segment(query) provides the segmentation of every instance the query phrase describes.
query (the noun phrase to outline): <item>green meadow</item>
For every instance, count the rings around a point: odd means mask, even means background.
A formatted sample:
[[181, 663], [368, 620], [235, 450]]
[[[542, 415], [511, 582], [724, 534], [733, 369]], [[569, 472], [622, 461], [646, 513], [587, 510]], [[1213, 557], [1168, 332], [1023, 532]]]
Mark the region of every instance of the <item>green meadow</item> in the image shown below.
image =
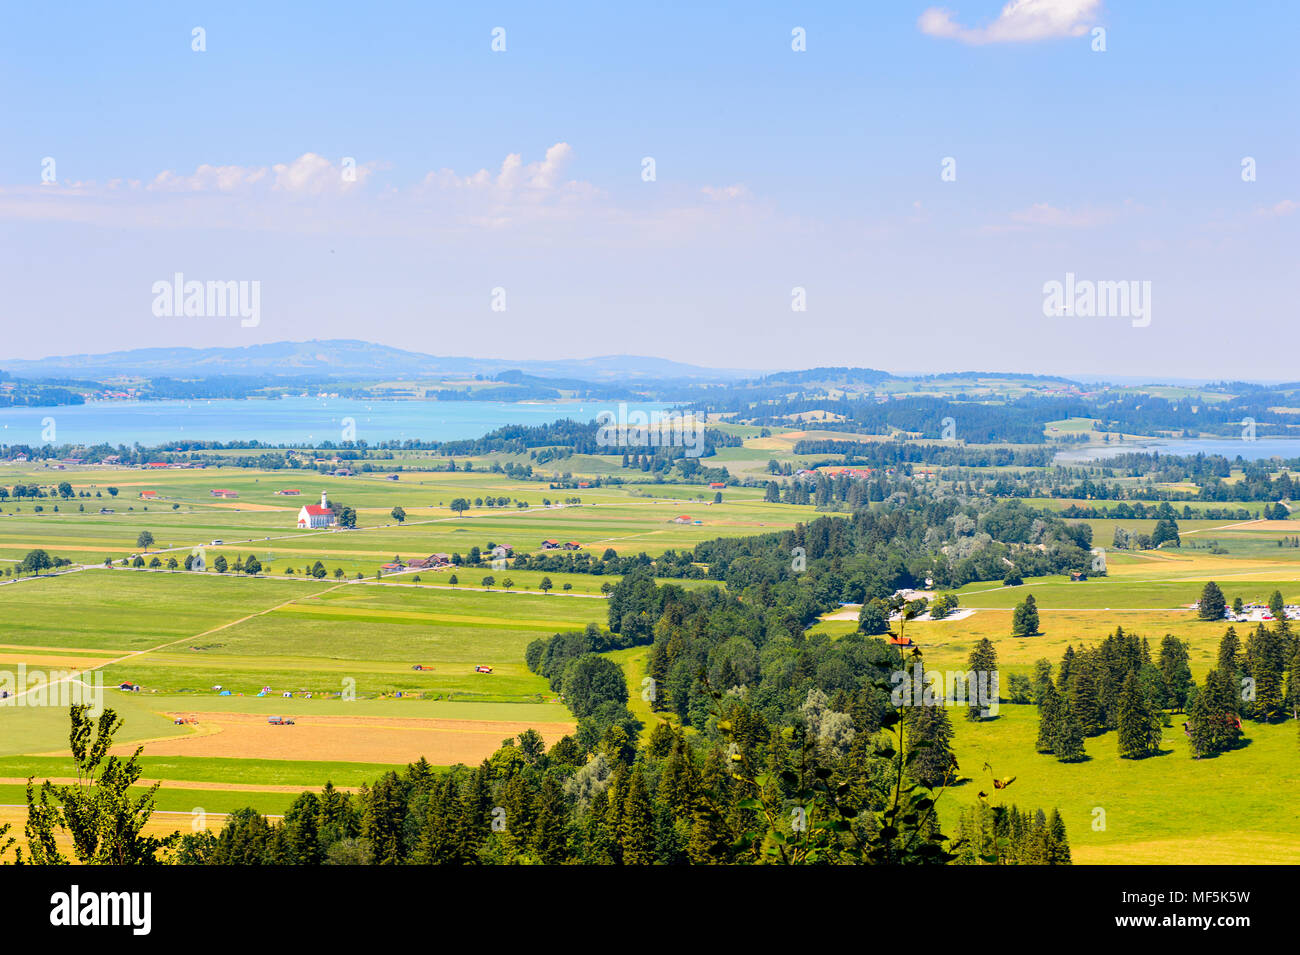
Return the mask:
[[[161, 471], [85, 469], [57, 473], [0, 466], [0, 483], [67, 481], [102, 497], [0, 503], [0, 566], [38, 546], [85, 567], [56, 575], [0, 584], [0, 670], [99, 668], [109, 704], [125, 719], [119, 743], [168, 742], [214, 727], [176, 726], [168, 714], [181, 712], [260, 718], [279, 713], [379, 723], [405, 717], [463, 727], [478, 723], [552, 726], [573, 721], [569, 710], [523, 662], [526, 645], [557, 632], [606, 623], [605, 576], [471, 568], [375, 575], [384, 561], [508, 544], [518, 553], [538, 553], [543, 539], [574, 540], [591, 554], [683, 551], [704, 540], [787, 529], [818, 514], [812, 507], [765, 503], [760, 488], [726, 488], [718, 505], [708, 487], [652, 484], [610, 456], [575, 456], [564, 466], [585, 476], [617, 476], [635, 484], [556, 490], [485, 471], [403, 472], [392, 482], [379, 472], [348, 477], [224, 468]], [[1295, 725], [1247, 726], [1248, 745], [1212, 760], [1192, 761], [1177, 716], [1166, 730], [1163, 755], [1137, 762], [1117, 759], [1113, 733], [1087, 741], [1088, 761], [1068, 765], [1034, 752], [1036, 709], [1004, 703], [996, 720], [972, 725], [954, 713], [954, 746], [964, 778], [939, 803], [948, 826], [994, 775], [1017, 780], [994, 799], [1062, 811], [1078, 862], [1178, 862], [1190, 857], [1234, 863], [1300, 851], [1300, 821], [1288, 796], [1300, 784]], [[1004, 675], [1029, 672], [1038, 658], [1057, 663], [1067, 646], [1096, 643], [1120, 625], [1157, 645], [1167, 632], [1189, 641], [1192, 670], [1199, 680], [1212, 665], [1226, 622], [1201, 622], [1189, 608], [1207, 579], [1218, 580], [1229, 600], [1262, 601], [1275, 589], [1300, 603], [1300, 551], [1277, 544], [1294, 532], [1264, 522], [1179, 521], [1184, 548], [1138, 553], [1107, 550], [1108, 574], [1077, 583], [1053, 576], [1008, 589], [995, 582], [973, 583], [957, 591], [965, 619], [907, 624], [930, 669], [961, 670], [978, 639], [993, 640]], [[329, 759], [327, 753], [281, 753], [278, 758], [153, 754], [145, 750], [144, 777], [163, 780], [157, 818], [184, 827], [193, 808], [217, 815], [248, 805], [281, 814], [301, 787], [360, 786], [396, 764], [382, 759]], [[66, 710], [59, 706], [0, 707], [0, 780], [68, 776]], [[801, 435], [853, 435], [776, 428], [766, 436], [748, 428], [745, 448], [722, 448], [715, 463], [761, 479], [769, 458], [802, 463], [789, 452]], [[154, 534], [153, 554], [180, 559], [202, 545], [208, 565], [206, 573], [105, 569], [102, 561], [133, 555], [142, 529]], [[296, 510], [322, 492], [359, 510], [356, 531], [299, 531]], [[609, 654], [623, 667], [632, 711], [651, 729], [661, 719], [645, 696], [645, 646]], [[1011, 638], [1011, 609], [1032, 592], [1040, 609], [1040, 634]], [[265, 570], [258, 578], [213, 570], [215, 556], [257, 556]], [[1154, 521], [1093, 520], [1095, 541], [1106, 548], [1117, 526], [1149, 533]], [[452, 498], [512, 497], [509, 506], [451, 512]], [[821, 621], [810, 629], [838, 637], [857, 628], [854, 619]], [[22, 786], [3, 781], [0, 805], [22, 804]], [[330, 574], [319, 581], [303, 573], [319, 559]], [[392, 462], [419, 466], [428, 460], [414, 451]], [[218, 501], [213, 487], [235, 489], [238, 500]], [[139, 693], [116, 690], [121, 680], [141, 685]], [[404, 524], [389, 516], [394, 505], [406, 509]], [[672, 581], [688, 588], [714, 586], [703, 581]], [[300, 498], [275, 494], [298, 487]]]

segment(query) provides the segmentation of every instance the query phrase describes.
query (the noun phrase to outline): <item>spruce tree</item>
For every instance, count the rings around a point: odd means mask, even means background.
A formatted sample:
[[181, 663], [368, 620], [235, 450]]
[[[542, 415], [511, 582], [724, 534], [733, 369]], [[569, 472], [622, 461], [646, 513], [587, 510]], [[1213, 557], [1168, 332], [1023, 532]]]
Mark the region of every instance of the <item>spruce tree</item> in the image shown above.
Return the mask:
[[1289, 669], [1288, 686], [1286, 700], [1286, 708], [1291, 714], [1293, 719], [1300, 721], [1300, 646], [1297, 646], [1292, 656]]
[[1214, 736], [1211, 725], [1206, 694], [1197, 688], [1192, 688], [1187, 705], [1187, 720], [1185, 724], [1192, 758], [1197, 759], [1216, 753]]
[[1221, 590], [1215, 582], [1211, 581], [1205, 584], [1198, 605], [1198, 618], [1205, 621], [1222, 620], [1226, 609], [1226, 600]]
[[1261, 625], [1248, 639], [1245, 655], [1246, 668], [1254, 682], [1255, 699], [1246, 707], [1246, 711], [1252, 719], [1264, 722], [1275, 722], [1283, 719], [1286, 713], [1286, 695], [1283, 677], [1283, 649], [1277, 633]]
[[1050, 679], [1044, 684], [1038, 702], [1039, 729], [1035, 747], [1039, 753], [1053, 753], [1056, 739], [1060, 736], [1060, 723], [1062, 718], [1061, 707], [1062, 701]]
[[[989, 704], [996, 704], [999, 691], [999, 684], [996, 651], [991, 641], [986, 637], [981, 639], [971, 651], [968, 658], [968, 673], [974, 672], [976, 682], [973, 687], [967, 679], [966, 696], [966, 720], [978, 722], [989, 715]], [[979, 699], [981, 686], [987, 690], [988, 700]]]
[[1061, 703], [1057, 734], [1053, 740], [1053, 752], [1061, 762], [1077, 762], [1086, 758], [1083, 727], [1070, 702], [1064, 698]]
[[1034, 665], [1034, 671], [1031, 681], [1035, 701], [1039, 700], [1047, 682], [1052, 681], [1052, 665], [1048, 659], [1043, 658], [1036, 661]]
[[1234, 679], [1241, 669], [1241, 644], [1234, 627], [1229, 626], [1220, 642], [1218, 653], [1217, 668], [1220, 672], [1230, 676]]
[[1095, 659], [1092, 652], [1086, 652], [1077, 656], [1071, 670], [1070, 686], [1067, 696], [1071, 709], [1080, 725], [1082, 733], [1086, 736], [1096, 736], [1105, 730], [1105, 719], [1098, 691]]
[[1161, 675], [1165, 688], [1165, 704], [1176, 712], [1183, 710], [1186, 705], [1188, 691], [1193, 683], [1189, 662], [1188, 645], [1183, 641], [1167, 633], [1161, 644], [1159, 666]]
[[1013, 613], [1012, 636], [1017, 637], [1033, 636], [1039, 632], [1039, 619], [1035, 600], [1032, 594], [1028, 594], [1022, 603], [1018, 604]]
[[1135, 673], [1130, 672], [1124, 682], [1120, 695], [1118, 725], [1118, 745], [1120, 758], [1141, 759], [1158, 753], [1160, 740], [1160, 723]]
[[627, 787], [619, 829], [619, 841], [622, 852], [623, 865], [650, 865], [656, 861], [655, 848], [654, 817], [642, 770], [638, 765], [632, 769], [630, 783]]
[[1072, 863], [1069, 844], [1065, 827], [1058, 810], [1054, 808], [1051, 815], [1046, 824], [1047, 839], [1046, 844], [1046, 862], [1050, 865], [1067, 865]]
[[[951, 748], [952, 728], [946, 707], [940, 703], [932, 705], [913, 706], [907, 709], [906, 742], [909, 762], [906, 769], [914, 781], [927, 788], [936, 788], [943, 785], [948, 776], [952, 761], [952, 752]], [[929, 742], [926, 746], [919, 745], [922, 741]]]
[[568, 807], [562, 789], [554, 777], [548, 776], [543, 780], [537, 803], [536, 821], [531, 843], [532, 851], [541, 864], [558, 864], [568, 859]]

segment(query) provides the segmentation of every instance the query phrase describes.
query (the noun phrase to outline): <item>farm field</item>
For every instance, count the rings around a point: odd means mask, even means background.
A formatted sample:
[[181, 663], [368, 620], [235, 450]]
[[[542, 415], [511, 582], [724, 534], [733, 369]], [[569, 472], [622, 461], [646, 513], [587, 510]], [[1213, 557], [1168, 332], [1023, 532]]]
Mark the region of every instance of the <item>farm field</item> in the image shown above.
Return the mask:
[[[600, 588], [620, 576], [459, 567], [374, 576], [384, 561], [507, 543], [519, 553], [539, 552], [542, 539], [578, 540], [586, 551], [659, 554], [722, 535], [790, 528], [813, 508], [764, 503], [755, 489], [728, 489], [719, 505], [707, 488], [643, 485], [565, 491], [481, 472], [340, 478], [228, 469], [199, 471], [88, 470], [56, 475], [103, 497], [9, 501], [0, 504], [0, 562], [16, 561], [37, 545], [75, 563], [58, 574], [0, 583], [0, 670], [48, 670], [53, 680], [69, 671], [93, 669], [103, 681], [106, 703], [125, 719], [113, 753], [125, 756], [141, 745], [145, 780], [160, 780], [159, 809], [184, 813], [201, 805], [220, 826], [221, 813], [246, 805], [281, 813], [296, 792], [325, 784], [354, 787], [422, 756], [435, 766], [478, 762], [525, 729], [536, 729], [549, 746], [575, 726], [569, 710], [522, 661], [529, 641], [606, 622], [606, 599]], [[21, 804], [25, 777], [65, 779], [69, 774], [66, 706], [2, 706], [0, 715], [0, 804]], [[358, 530], [300, 532], [294, 525], [297, 509], [322, 491], [358, 509]], [[102, 566], [138, 552], [136, 537], [144, 529], [156, 538], [144, 555], [181, 560], [201, 546], [209, 569], [200, 573]], [[532, 506], [450, 511], [451, 498], [490, 495], [531, 501]], [[212, 569], [217, 556], [257, 556], [267, 570], [256, 578]], [[53, 474], [8, 468], [3, 482], [50, 481]], [[212, 486], [235, 490], [238, 501], [211, 498]], [[317, 559], [329, 569], [324, 580], [304, 574]], [[302, 499], [278, 496], [274, 489], [301, 485]], [[400, 525], [388, 512], [400, 504], [408, 514]], [[271, 715], [295, 720], [289, 727], [267, 723]], [[140, 490], [157, 490], [159, 500], [142, 501]], [[555, 588], [545, 596], [537, 589], [546, 576]], [[139, 685], [139, 693], [117, 690], [122, 682]], [[709, 585], [701, 581], [673, 581], [686, 588]], [[701, 523], [674, 523], [682, 513]]]
[[[685, 549], [715, 537], [784, 529], [807, 517], [811, 507], [765, 503], [758, 488], [728, 488], [719, 505], [708, 488], [633, 485], [554, 492], [535, 482], [513, 482], [501, 475], [469, 472], [404, 477], [401, 483], [366, 477], [343, 478], [210, 469], [205, 471], [0, 473], [0, 481], [67, 479], [76, 491], [117, 487], [119, 496], [61, 501], [5, 502], [0, 508], [0, 561], [19, 561], [37, 540], [51, 553], [85, 564], [134, 555], [139, 531], [149, 530], [157, 541], [150, 552], [182, 559], [200, 545], [209, 558], [254, 554], [273, 571], [319, 560], [352, 576], [359, 572], [369, 576], [393, 557], [422, 557], [434, 552], [467, 553], [472, 546], [486, 551], [488, 543], [512, 545], [518, 553], [540, 553], [543, 539], [575, 541], [597, 557], [608, 548], [620, 554]], [[298, 530], [295, 517], [302, 504], [318, 503], [321, 492], [358, 510], [357, 530]], [[476, 507], [458, 516], [448, 506], [457, 496], [473, 500], [490, 495], [528, 501], [530, 507]], [[217, 500], [209, 494], [213, 486], [238, 492], [238, 500]], [[304, 484], [301, 497], [278, 497], [274, 490]], [[407, 512], [401, 525], [389, 515], [398, 505]], [[137, 494], [155, 489], [160, 499], [146, 503]], [[566, 498], [580, 498], [581, 504], [561, 505]], [[685, 514], [691, 523], [673, 522]]]
[[[221, 825], [224, 813], [246, 806], [279, 815], [298, 793], [330, 783], [351, 790], [420, 757], [437, 767], [479, 762], [524, 729], [536, 729], [548, 746], [576, 727], [567, 705], [524, 662], [524, 649], [536, 639], [607, 622], [606, 576], [462, 567], [375, 575], [383, 562], [505, 543], [520, 553], [539, 553], [542, 539], [573, 540], [595, 556], [688, 550], [701, 541], [787, 529], [820, 515], [813, 507], [763, 502], [760, 488], [727, 488], [716, 505], [709, 488], [646, 484], [558, 490], [484, 471], [336, 477], [224, 468], [204, 471], [72, 471], [59, 473], [81, 490], [117, 487], [119, 496], [44, 503], [39, 515], [28, 500], [0, 505], [0, 563], [18, 560], [36, 545], [74, 561], [72, 569], [51, 576], [0, 583], [0, 669], [94, 670], [102, 676], [108, 703], [126, 720], [113, 753], [125, 756], [141, 746], [144, 780], [161, 782], [152, 831]], [[1034, 752], [1036, 708], [1003, 703], [998, 719], [976, 725], [954, 717], [954, 750], [968, 779], [948, 792], [940, 806], [947, 825], [986, 783], [983, 765], [1016, 780], [1005, 801], [1061, 809], [1078, 863], [1177, 862], [1201, 844], [1206, 859], [1231, 863], [1300, 850], [1300, 821], [1251, 779], [1267, 779], [1283, 793], [1299, 784], [1293, 725], [1249, 727], [1250, 745], [1208, 761], [1192, 761], [1177, 721], [1165, 731], [1164, 754], [1138, 763], [1116, 758], [1114, 733], [1088, 740], [1089, 761], [1068, 765]], [[931, 669], [961, 670], [982, 636], [994, 642], [1003, 674], [1028, 673], [1041, 657], [1057, 663], [1066, 647], [1098, 643], [1119, 625], [1157, 645], [1167, 632], [1188, 641], [1190, 669], [1199, 681], [1212, 666], [1226, 623], [1198, 621], [1189, 607], [1209, 578], [1219, 582], [1229, 600], [1262, 601], [1275, 589], [1300, 603], [1300, 561], [1277, 543], [1298, 532], [1300, 521], [1179, 521], [1184, 547], [1140, 552], [1106, 550], [1108, 574], [1076, 583], [1059, 576], [1029, 579], [1017, 587], [975, 582], [956, 591], [965, 617], [906, 626]], [[65, 707], [0, 707], [0, 821], [20, 819], [25, 777], [69, 779]], [[785, 460], [800, 434], [853, 438], [841, 432], [774, 431], [770, 437], [748, 436], [746, 448], [721, 448], [717, 463], [760, 478], [774, 454]], [[300, 531], [293, 525], [298, 507], [323, 491], [359, 511], [356, 531]], [[647, 646], [608, 653], [623, 669], [631, 712], [644, 722], [643, 742], [661, 719], [644, 695]], [[207, 573], [102, 566], [133, 554], [142, 529], [157, 539], [146, 555], [182, 559], [202, 546]], [[1011, 638], [1011, 610], [1031, 592], [1040, 607], [1040, 634]], [[1088, 520], [1103, 548], [1117, 528], [1150, 534], [1155, 520]], [[531, 506], [450, 511], [450, 500], [490, 495], [529, 501]], [[258, 557], [265, 569], [257, 578], [212, 570], [215, 557]], [[856, 630], [856, 608], [846, 608], [809, 628], [836, 637]], [[627, 471], [605, 457], [577, 456], [568, 464], [590, 476]], [[211, 486], [236, 490], [238, 500], [212, 499]], [[716, 586], [708, 581], [663, 581], [690, 589]], [[317, 559], [328, 569], [323, 580], [307, 576]], [[299, 487], [300, 499], [275, 495], [281, 487]], [[1092, 828], [1097, 808], [1106, 811], [1106, 828]], [[141, 489], [157, 490], [160, 500], [142, 502]], [[1223, 791], [1232, 791], [1230, 812], [1221, 812]], [[406, 509], [405, 523], [390, 517], [394, 505]]]

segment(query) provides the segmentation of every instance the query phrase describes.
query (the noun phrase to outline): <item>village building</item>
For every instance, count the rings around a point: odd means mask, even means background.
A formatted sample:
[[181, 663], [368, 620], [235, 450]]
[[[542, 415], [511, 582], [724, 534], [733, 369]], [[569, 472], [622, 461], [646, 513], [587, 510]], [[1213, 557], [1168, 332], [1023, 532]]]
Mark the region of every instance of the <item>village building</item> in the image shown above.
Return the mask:
[[337, 519], [332, 510], [328, 507], [327, 492], [321, 491], [321, 505], [305, 505], [299, 510], [297, 525], [300, 529], [329, 527], [334, 525]]

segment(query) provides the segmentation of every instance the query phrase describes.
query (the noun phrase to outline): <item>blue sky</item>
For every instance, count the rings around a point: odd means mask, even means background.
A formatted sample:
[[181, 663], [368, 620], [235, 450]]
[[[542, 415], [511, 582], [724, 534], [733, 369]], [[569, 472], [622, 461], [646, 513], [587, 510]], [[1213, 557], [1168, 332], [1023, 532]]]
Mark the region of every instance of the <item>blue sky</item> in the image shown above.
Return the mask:
[[[1293, 378], [1300, 226], [1300, 89], [1294, 55], [1300, 8], [1290, 3], [1103, 3], [1096, 0], [951, 0], [942, 4], [898, 2], [864, 4], [486, 4], [145, 4], [10, 8], [0, 45], [0, 256], [8, 316], [1, 358], [162, 345], [239, 345], [288, 339], [358, 337], [440, 354], [550, 358], [638, 352], [709, 365], [758, 368], [850, 364], [910, 371], [989, 369], [1065, 374]], [[261, 317], [255, 328], [223, 317], [155, 317], [150, 286], [180, 271], [187, 279], [261, 282]], [[1151, 282], [1151, 320], [1043, 314], [1043, 285], [1070, 272], [1086, 280]], [[807, 311], [791, 311], [793, 288], [806, 289]], [[956, 180], [940, 180], [943, 158], [955, 159]], [[505, 28], [505, 52], [491, 50], [493, 28]], [[1255, 160], [1256, 181], [1242, 181], [1242, 158]], [[806, 51], [791, 50], [794, 28], [806, 31]], [[655, 181], [642, 180], [643, 158], [654, 157]], [[192, 50], [193, 28], [203, 28], [206, 51]], [[356, 160], [357, 180], [344, 180], [344, 157]], [[495, 288], [505, 289], [505, 311], [491, 309]]]

